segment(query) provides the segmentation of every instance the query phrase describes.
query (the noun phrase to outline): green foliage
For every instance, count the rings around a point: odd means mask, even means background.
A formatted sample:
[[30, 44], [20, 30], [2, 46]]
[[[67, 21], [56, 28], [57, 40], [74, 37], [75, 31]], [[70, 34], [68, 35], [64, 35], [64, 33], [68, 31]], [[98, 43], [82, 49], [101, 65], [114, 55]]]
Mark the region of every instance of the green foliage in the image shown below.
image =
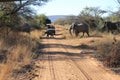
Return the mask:
[[117, 15], [112, 15], [114, 16], [111, 16], [110, 20], [113, 21], [117, 20], [118, 21], [119, 20]]
[[59, 19], [58, 19], [54, 22], [55, 24], [64, 25], [65, 23], [65, 19], [61, 18]]
[[71, 15], [63, 19], [57, 19], [59, 20], [55, 21], [55, 24], [66, 25], [66, 24], [71, 25], [73, 22], [78, 23], [82, 23], [80, 22], [85, 23], [87, 23], [90, 27], [91, 29], [95, 29], [101, 26], [102, 26], [102, 21], [103, 23], [102, 19], [103, 20], [101, 16], [105, 13], [107, 12], [104, 10], [102, 10], [98, 7], [85, 7], [80, 13], [78, 16]]
[[[37, 6], [41, 6], [45, 3], [49, 1], [50, 0], [25, 0], [21, 2], [18, 1], [18, 2], [13, 1], [9, 2], [1, 2], [0, 5], [0, 26], [2, 26], [15, 27], [15, 26], [20, 24], [24, 22], [23, 21], [25, 22], [23, 23], [27, 22], [31, 21], [29, 20], [32, 19], [33, 14], [35, 14], [35, 12], [33, 8], [33, 5], [35, 8], [35, 6], [39, 7]], [[48, 19], [47, 22], [49, 21]], [[22, 19], [21, 17], [22, 15]], [[24, 16], [24, 19], [23, 18]]]
[[112, 21], [120, 21], [120, 15], [118, 14], [112, 14], [111, 16], [110, 14], [109, 20]]
[[0, 17], [4, 16], [3, 15], [3, 11], [0, 11]]
[[37, 27], [35, 28], [40, 28], [38, 29], [43, 28], [47, 25], [45, 24], [50, 24], [51, 22], [50, 18], [49, 20], [48, 17], [46, 15], [42, 14], [38, 16], [34, 16], [34, 20], [32, 20], [33, 25]]
[[40, 17], [39, 15], [37, 19], [39, 20], [37, 20], [39, 25], [43, 28], [43, 27], [47, 26], [45, 25], [51, 23], [51, 22], [48, 18], [48, 17], [43, 14], [40, 15]]
[[71, 25], [73, 22], [77, 22], [77, 16], [71, 15], [69, 16], [67, 16], [66, 19], [66, 24], [67, 24]]
[[[100, 26], [102, 25], [101, 24], [102, 20], [101, 22], [102, 18], [101, 16], [105, 13], [107, 12], [104, 10], [102, 10], [98, 7], [85, 7], [81, 12], [78, 17], [79, 22], [83, 22], [88, 24], [90, 27], [90, 28], [94, 29], [95, 27], [95, 29], [99, 27]], [[99, 25], [99, 24], [100, 24], [100, 25]]]
[[77, 22], [77, 16], [71, 15], [70, 15], [65, 18], [61, 18], [55, 21], [55, 24], [64, 25], [69, 24], [67, 25], [71, 25], [73, 22]]

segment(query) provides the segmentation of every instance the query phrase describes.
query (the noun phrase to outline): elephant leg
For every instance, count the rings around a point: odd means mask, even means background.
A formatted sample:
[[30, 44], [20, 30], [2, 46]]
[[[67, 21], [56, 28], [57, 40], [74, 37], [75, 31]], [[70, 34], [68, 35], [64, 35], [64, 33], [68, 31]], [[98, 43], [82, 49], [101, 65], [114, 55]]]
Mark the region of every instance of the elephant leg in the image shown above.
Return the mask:
[[49, 33], [47, 33], [47, 37], [49, 37]]
[[89, 35], [90, 37], [89, 32], [86, 32], [89, 38]]
[[49, 37], [49, 34], [47, 34], [47, 37]]
[[108, 30], [108, 34], [110, 32], [109, 28]]
[[118, 27], [117, 31], [120, 32], [120, 29]]
[[54, 33], [52, 33], [51, 36], [54, 37]]
[[78, 31], [75, 31], [75, 36], [77, 37], [79, 33]]
[[83, 38], [84, 35], [84, 31], [82, 36]]
[[108, 32], [111, 32], [113, 35], [113, 33], [112, 29], [111, 31]]
[[111, 30], [112, 35], [114, 32], [114, 30]]

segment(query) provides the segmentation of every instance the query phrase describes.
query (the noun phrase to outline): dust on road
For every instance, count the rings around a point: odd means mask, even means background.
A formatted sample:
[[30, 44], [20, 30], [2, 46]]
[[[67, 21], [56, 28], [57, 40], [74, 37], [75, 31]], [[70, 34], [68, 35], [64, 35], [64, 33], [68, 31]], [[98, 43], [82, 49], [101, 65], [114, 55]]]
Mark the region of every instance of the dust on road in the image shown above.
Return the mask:
[[59, 35], [56, 35], [55, 38], [44, 38], [42, 41], [43, 46], [44, 44], [44, 48], [42, 50], [42, 54], [41, 52], [40, 56], [36, 62], [35, 61], [36, 66], [40, 66], [38, 67], [36, 74], [39, 75], [32, 80], [120, 80], [120, 77], [102, 65], [100, 62], [93, 58], [89, 57], [89, 51], [85, 51], [83, 54], [83, 51], [84, 50], [73, 47], [73, 42], [69, 40], [62, 39], [62, 37], [59, 33]]

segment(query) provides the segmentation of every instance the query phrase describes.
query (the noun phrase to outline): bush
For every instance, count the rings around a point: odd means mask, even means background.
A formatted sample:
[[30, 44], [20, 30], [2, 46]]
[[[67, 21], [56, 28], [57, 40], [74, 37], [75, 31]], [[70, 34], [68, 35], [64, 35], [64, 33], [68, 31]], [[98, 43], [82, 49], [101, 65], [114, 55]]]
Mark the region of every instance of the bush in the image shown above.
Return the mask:
[[110, 55], [109, 53], [105, 60], [105, 64], [108, 66], [112, 67], [116, 67], [120, 66], [120, 42], [116, 42], [118, 43], [113, 43], [113, 45], [110, 51]]
[[100, 60], [104, 62], [103, 63], [107, 66], [112, 67], [116, 67], [120, 66], [120, 41], [116, 41], [115, 39], [112, 43], [113, 38], [111, 41], [110, 38], [108, 42], [108, 38], [107, 41], [101, 42], [98, 46], [97, 44], [97, 49], [98, 53], [96, 57]]

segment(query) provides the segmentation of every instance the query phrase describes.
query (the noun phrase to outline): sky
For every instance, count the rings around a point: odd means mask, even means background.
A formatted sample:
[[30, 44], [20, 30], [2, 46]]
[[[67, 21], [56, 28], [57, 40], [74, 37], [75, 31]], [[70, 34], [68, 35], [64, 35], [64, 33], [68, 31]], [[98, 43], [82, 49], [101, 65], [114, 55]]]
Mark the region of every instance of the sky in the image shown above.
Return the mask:
[[50, 1], [45, 4], [45, 5], [38, 7], [35, 8], [35, 11], [36, 9], [38, 15], [40, 14], [44, 14], [48, 16], [53, 15], [79, 15], [81, 10], [82, 10], [86, 7], [99, 7], [101, 9], [105, 10], [109, 10], [113, 11], [117, 10], [119, 5], [116, 0], [50, 0]]

